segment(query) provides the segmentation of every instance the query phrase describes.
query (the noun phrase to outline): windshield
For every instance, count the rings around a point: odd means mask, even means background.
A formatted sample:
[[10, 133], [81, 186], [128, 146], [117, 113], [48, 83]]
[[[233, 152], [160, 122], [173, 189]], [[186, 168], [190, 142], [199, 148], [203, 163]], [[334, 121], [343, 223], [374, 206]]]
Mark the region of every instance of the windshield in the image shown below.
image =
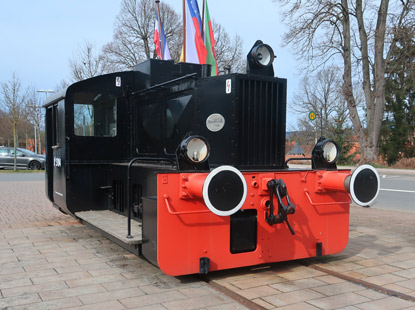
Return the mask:
[[26, 154], [27, 155], [35, 156], [39, 154], [37, 154], [31, 151], [26, 149], [22, 149], [18, 148], [17, 150], [18, 150]]

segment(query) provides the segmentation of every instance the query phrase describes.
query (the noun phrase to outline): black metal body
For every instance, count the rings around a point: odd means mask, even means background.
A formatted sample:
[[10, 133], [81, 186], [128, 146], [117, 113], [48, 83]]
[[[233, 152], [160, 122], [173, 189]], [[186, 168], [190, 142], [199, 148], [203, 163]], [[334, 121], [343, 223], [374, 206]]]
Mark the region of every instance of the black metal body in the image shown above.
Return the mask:
[[[93, 78], [73, 84], [61, 93], [49, 98], [46, 104], [46, 190], [48, 198], [63, 211], [70, 213], [87, 210], [97, 210], [112, 209], [127, 216], [127, 165], [132, 158], [141, 157], [155, 160], [139, 160], [131, 168], [131, 192], [134, 218], [140, 218], [141, 198], [155, 196], [155, 174], [164, 171], [179, 171], [161, 158], [175, 161], [176, 149], [185, 136], [190, 133], [201, 135], [209, 141], [211, 149], [210, 167], [228, 164], [243, 170], [283, 169], [285, 149], [286, 79], [236, 74], [206, 77], [208, 66], [181, 63], [177, 65], [170, 61], [150, 60], [136, 66], [135, 71], [114, 73]], [[214, 131], [206, 124], [213, 113], [226, 124], [218, 131]], [[101, 123], [116, 118], [116, 124], [108, 129]], [[153, 167], [146, 173], [141, 173], [143, 161]], [[116, 102], [115, 108], [104, 110], [111, 102]], [[79, 112], [79, 107], [83, 108], [91, 106], [89, 112]], [[85, 118], [90, 118], [90, 123], [85, 125]], [[101, 107], [94, 104], [95, 100], [100, 103]], [[79, 123], [85, 132], [80, 132]], [[93, 118], [87, 113], [94, 113]]]

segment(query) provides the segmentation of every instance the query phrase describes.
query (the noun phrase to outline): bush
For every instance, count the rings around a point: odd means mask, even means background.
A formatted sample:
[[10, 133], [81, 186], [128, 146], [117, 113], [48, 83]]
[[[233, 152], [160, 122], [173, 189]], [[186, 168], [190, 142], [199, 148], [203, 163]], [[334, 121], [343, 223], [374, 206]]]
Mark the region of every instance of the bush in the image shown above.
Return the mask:
[[392, 168], [405, 169], [415, 169], [415, 159], [414, 157], [412, 158], [403, 158], [397, 161], [392, 167]]

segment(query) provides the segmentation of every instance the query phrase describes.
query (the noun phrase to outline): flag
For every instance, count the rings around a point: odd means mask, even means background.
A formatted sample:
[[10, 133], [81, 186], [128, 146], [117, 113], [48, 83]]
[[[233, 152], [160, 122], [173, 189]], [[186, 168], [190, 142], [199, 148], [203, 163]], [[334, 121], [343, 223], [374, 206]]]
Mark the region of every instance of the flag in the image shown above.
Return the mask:
[[206, 63], [211, 65], [211, 76], [215, 76], [218, 75], [218, 69], [215, 51], [214, 49], [215, 45], [215, 42], [213, 33], [212, 24], [210, 18], [209, 10], [208, 9], [207, 0], [203, 2], [205, 2], [204, 13], [204, 41], [207, 52]]
[[166, 60], [170, 60], [171, 58], [165, 36], [162, 21], [161, 23], [156, 9], [156, 17], [154, 35], [154, 41], [156, 48], [156, 53], [159, 59]]
[[205, 64], [206, 62], [206, 48], [204, 44], [201, 32], [202, 26], [198, 5], [196, 0], [185, 0], [186, 22], [186, 42], [185, 46], [186, 50], [186, 57], [185, 61], [190, 63]]

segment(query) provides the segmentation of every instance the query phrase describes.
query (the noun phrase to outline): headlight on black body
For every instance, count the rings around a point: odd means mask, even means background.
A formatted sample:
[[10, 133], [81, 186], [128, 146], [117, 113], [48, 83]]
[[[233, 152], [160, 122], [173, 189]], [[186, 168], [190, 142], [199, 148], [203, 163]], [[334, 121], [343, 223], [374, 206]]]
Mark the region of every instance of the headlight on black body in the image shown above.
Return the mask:
[[339, 152], [339, 148], [335, 141], [321, 137], [320, 137], [315, 146], [312, 152], [312, 168], [315, 169], [323, 168], [330, 169], [337, 169], [336, 161], [338, 157]]
[[180, 144], [176, 152], [177, 158], [178, 166], [180, 170], [209, 170], [208, 160], [210, 153], [210, 147], [207, 141], [204, 137], [195, 135], [191, 135], [183, 140]]

